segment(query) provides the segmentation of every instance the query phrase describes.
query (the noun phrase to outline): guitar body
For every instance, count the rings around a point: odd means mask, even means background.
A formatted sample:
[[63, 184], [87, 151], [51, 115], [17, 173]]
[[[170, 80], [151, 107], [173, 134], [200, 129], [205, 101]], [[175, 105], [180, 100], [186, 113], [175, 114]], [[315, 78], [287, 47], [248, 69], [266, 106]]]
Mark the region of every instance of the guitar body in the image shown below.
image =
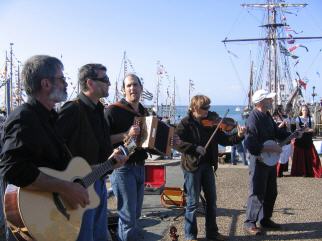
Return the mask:
[[[93, 183], [88, 189], [90, 200], [90, 204], [84, 208], [80, 207], [74, 210], [70, 209], [67, 204], [65, 205], [67, 213], [69, 214], [69, 219], [60, 211], [58, 209], [54, 201], [53, 193], [46, 192], [32, 191], [10, 185], [7, 188], [4, 201], [5, 205], [5, 212], [7, 221], [13, 233], [18, 240], [56, 241], [60, 240], [69, 241], [73, 241], [77, 240], [81, 225], [83, 215], [86, 210], [95, 208], [99, 205], [100, 200], [94, 189]], [[47, 168], [40, 168], [41, 171], [48, 175], [64, 180], [73, 181], [82, 178], [92, 171], [91, 167], [87, 163], [82, 157], [75, 157], [70, 162], [67, 168], [63, 171], [58, 171]]]

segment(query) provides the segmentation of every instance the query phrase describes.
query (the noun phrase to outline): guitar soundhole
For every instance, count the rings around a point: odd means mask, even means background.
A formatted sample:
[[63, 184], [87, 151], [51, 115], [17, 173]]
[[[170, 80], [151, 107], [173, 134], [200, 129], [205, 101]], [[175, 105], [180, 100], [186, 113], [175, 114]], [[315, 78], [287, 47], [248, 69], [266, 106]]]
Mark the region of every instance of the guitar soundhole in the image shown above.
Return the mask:
[[76, 183], [80, 184], [81, 185], [86, 188], [86, 187], [83, 181], [81, 180], [83, 179], [78, 178], [76, 179], [74, 179], [73, 182]]

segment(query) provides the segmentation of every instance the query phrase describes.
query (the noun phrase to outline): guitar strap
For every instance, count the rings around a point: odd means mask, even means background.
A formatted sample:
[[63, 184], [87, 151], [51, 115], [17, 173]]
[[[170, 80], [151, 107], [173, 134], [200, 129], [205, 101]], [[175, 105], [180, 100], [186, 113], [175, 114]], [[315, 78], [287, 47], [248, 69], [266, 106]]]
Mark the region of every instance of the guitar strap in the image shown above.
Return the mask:
[[[61, 147], [69, 156], [68, 160], [69, 158], [70, 160], [73, 156], [70, 150], [61, 137], [57, 135], [53, 129], [52, 128], [48, 128], [48, 126], [43, 123], [43, 122], [39, 120], [42, 125], [47, 131], [51, 133], [51, 135], [55, 138], [57, 142]], [[35, 112], [35, 117], [36, 115], [38, 119], [39, 118], [38, 113], [37, 115], [36, 111], [33, 106], [28, 103], [26, 103], [33, 112]]]
[[137, 112], [129, 107], [125, 105], [120, 102], [116, 102], [108, 106], [110, 107], [115, 106], [125, 110], [134, 114], [137, 116], [142, 117], [143, 115], [141, 113]]

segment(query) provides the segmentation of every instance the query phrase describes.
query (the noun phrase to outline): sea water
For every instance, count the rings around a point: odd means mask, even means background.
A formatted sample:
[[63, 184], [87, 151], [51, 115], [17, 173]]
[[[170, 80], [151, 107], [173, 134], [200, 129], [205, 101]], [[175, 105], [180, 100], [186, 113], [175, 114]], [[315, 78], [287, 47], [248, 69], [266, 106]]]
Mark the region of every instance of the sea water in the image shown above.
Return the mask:
[[[242, 117], [242, 112], [244, 108], [244, 106], [232, 105], [212, 105], [210, 109], [210, 111], [214, 111], [218, 113], [220, 117], [223, 117], [227, 110], [229, 110], [229, 111], [226, 117], [228, 117], [232, 118], [240, 124], [243, 125], [244, 123], [244, 121]], [[188, 106], [176, 106], [176, 122], [179, 122], [182, 118], [186, 116], [188, 111]]]

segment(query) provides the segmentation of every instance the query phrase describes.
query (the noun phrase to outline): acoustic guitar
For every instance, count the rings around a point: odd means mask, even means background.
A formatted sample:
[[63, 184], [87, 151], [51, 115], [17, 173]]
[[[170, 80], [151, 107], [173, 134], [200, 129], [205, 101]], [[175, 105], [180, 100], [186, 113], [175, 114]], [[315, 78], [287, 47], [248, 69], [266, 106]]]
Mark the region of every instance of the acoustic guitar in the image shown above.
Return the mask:
[[[93, 186], [94, 182], [103, 176], [112, 169], [112, 165], [116, 164], [116, 160], [112, 157], [93, 169], [89, 165], [82, 157], [74, 157], [64, 171], [59, 171], [48, 168], [39, 168], [43, 173], [64, 180], [77, 182], [84, 186], [88, 191], [91, 203], [84, 208], [80, 207], [76, 209], [70, 209], [68, 205], [63, 201], [57, 193], [34, 191], [27, 190], [24, 188], [20, 188], [13, 185], [8, 185], [5, 193], [4, 202], [4, 207], [7, 223], [17, 240], [56, 241], [76, 241], [79, 234], [83, 215], [86, 210], [95, 208], [99, 205], [100, 201], [99, 197], [96, 193]], [[125, 155], [130, 155], [136, 147], [135, 141], [129, 138], [125, 145], [118, 148]]]

